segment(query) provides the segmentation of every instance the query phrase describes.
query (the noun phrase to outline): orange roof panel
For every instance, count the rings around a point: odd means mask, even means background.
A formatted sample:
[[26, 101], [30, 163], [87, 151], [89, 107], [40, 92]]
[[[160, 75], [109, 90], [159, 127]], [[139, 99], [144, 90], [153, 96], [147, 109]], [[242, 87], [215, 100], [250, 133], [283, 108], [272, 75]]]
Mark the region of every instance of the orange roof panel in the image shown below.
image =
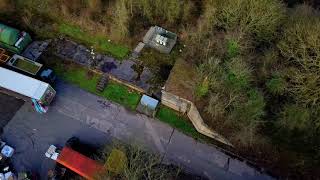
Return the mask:
[[97, 173], [103, 169], [103, 165], [79, 153], [68, 147], [64, 147], [61, 152], [56, 161], [67, 168], [75, 172], [83, 177], [87, 179], [94, 179]]

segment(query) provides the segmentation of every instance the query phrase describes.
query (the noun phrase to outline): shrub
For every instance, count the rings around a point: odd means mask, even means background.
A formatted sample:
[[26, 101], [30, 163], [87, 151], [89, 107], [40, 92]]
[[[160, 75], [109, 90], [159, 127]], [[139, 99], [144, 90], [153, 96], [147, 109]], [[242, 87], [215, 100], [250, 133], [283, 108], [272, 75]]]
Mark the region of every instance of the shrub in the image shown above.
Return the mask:
[[111, 179], [137, 180], [144, 179], [176, 179], [179, 174], [178, 168], [169, 168], [162, 164], [162, 158], [157, 154], [152, 153], [148, 151], [144, 150], [142, 146], [134, 145], [126, 145], [120, 142], [116, 141], [110, 146], [107, 146], [104, 151], [101, 161], [107, 161], [107, 165], [111, 156], [115, 157], [116, 155], [119, 159], [112, 158], [112, 163], [117, 164], [117, 159], [120, 163], [123, 168], [118, 174], [110, 173], [106, 167], [106, 171], [99, 173], [95, 179], [102, 179], [100, 180]]
[[240, 58], [233, 58], [229, 63], [228, 61], [226, 65], [227, 69], [227, 82], [230, 87], [236, 90], [239, 90], [248, 88], [252, 79], [251, 71], [252, 71], [244, 61]]
[[240, 31], [250, 35], [258, 42], [269, 41], [273, 40], [284, 16], [284, 9], [282, 3], [277, 0], [212, 0], [207, 2], [208, 4], [207, 6], [212, 8], [205, 9], [204, 18], [205, 16], [205, 24], [212, 24], [230, 31], [237, 29]]
[[199, 84], [196, 90], [196, 96], [199, 97], [203, 97], [207, 95], [209, 91], [209, 82], [208, 78], [206, 78], [202, 81], [203, 82]]
[[208, 114], [209, 113], [214, 120], [220, 119], [224, 118], [226, 111], [226, 107], [227, 109], [228, 105], [225, 101], [225, 98], [222, 97], [224, 96], [218, 93], [211, 93], [209, 99], [209, 103], [205, 110]]
[[105, 165], [108, 171], [112, 173], [117, 174], [123, 173], [124, 169], [126, 168], [127, 162], [127, 158], [125, 153], [118, 149], [113, 149], [109, 155], [107, 159], [107, 161]]
[[277, 75], [273, 76], [266, 84], [266, 86], [269, 92], [275, 95], [281, 95], [285, 92], [287, 85], [286, 86], [286, 81], [281, 77]]
[[232, 40], [228, 40], [227, 45], [227, 54], [228, 58], [232, 58], [237, 56], [239, 53], [239, 45], [237, 41], [230, 39]]
[[225, 74], [224, 70], [221, 66], [221, 61], [220, 59], [215, 57], [212, 57], [207, 60], [207, 61], [200, 65], [198, 69], [199, 73], [199, 76], [204, 79], [205, 78], [207, 78], [209, 83], [209, 89], [212, 89], [217, 90], [221, 88], [222, 80], [224, 78], [224, 74]]
[[264, 109], [266, 104], [265, 103], [263, 95], [258, 91], [256, 89], [252, 89], [248, 91], [246, 97], [242, 99], [244, 100], [242, 101], [238, 101], [233, 105], [233, 109], [231, 113], [231, 117], [233, 121], [239, 121], [245, 125], [249, 125], [253, 123], [255, 123], [261, 120], [261, 119], [265, 114], [265, 113]]
[[122, 41], [123, 40], [128, 36], [129, 32], [129, 14], [128, 9], [127, 9], [125, 0], [119, 0], [115, 2], [115, 8], [114, 14], [111, 34], [112, 38], [118, 41]]
[[309, 126], [310, 124], [310, 114], [309, 110], [303, 107], [296, 104], [287, 104], [285, 106], [280, 114], [280, 119], [279, 124], [284, 127], [288, 128], [290, 130], [299, 129], [297, 130], [302, 130]]
[[264, 141], [261, 136], [257, 133], [257, 124], [255, 123], [254, 123], [241, 127], [235, 132], [231, 135], [231, 139], [236, 142], [238, 143], [236, 144], [242, 146], [240, 147], [250, 148]]
[[320, 18], [318, 13], [310, 7], [304, 5], [298, 7], [291, 13], [295, 14], [290, 18], [285, 27], [282, 40], [278, 43], [278, 47], [282, 55], [287, 61], [290, 66], [287, 71], [289, 81], [288, 86], [288, 90], [293, 96], [297, 102], [309, 105], [320, 105], [320, 79], [319, 75], [320, 71], [319, 61], [320, 57]]

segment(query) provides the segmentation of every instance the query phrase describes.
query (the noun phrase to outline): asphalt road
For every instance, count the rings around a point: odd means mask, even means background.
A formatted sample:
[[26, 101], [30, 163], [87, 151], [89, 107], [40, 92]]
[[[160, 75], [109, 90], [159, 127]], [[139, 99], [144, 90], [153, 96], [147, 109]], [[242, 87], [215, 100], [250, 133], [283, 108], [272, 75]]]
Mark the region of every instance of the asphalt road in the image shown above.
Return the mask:
[[273, 178], [260, 173], [243, 162], [231, 158], [212, 146], [200, 143], [165, 124], [157, 120], [130, 111], [119, 105], [107, 101], [71, 85], [60, 82], [56, 88], [58, 92], [56, 100], [50, 108], [48, 113], [43, 115], [38, 114], [33, 111], [30, 105], [26, 104], [20, 109], [4, 129], [3, 139], [9, 144], [15, 147], [16, 151], [13, 160], [15, 167], [18, 171], [23, 170], [41, 170], [43, 178], [47, 169], [53, 166], [52, 162], [44, 157], [44, 154], [50, 144], [63, 145], [67, 139], [73, 136], [77, 136], [84, 142], [98, 146], [105, 144], [115, 138], [128, 143], [133, 143], [140, 144], [163, 155], [165, 160], [181, 166], [187, 170], [212, 179], [255, 179], [260, 180]]
[[2, 128], [4, 128], [11, 119], [24, 103], [24, 101], [8, 95], [1, 93], [0, 94], [0, 128], [2, 132]]

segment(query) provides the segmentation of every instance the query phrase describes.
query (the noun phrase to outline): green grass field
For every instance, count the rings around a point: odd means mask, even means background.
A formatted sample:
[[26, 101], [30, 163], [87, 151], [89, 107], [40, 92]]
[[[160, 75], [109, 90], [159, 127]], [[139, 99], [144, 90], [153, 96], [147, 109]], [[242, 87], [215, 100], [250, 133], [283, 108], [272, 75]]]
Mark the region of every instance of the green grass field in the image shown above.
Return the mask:
[[182, 116], [172, 109], [171, 109], [167, 107], [161, 106], [158, 111], [156, 115], [156, 116], [159, 120], [164, 122], [177, 129], [187, 135], [192, 137], [196, 139], [205, 139], [205, 137], [199, 133], [198, 133], [194, 127], [186, 117]]
[[87, 91], [100, 96], [104, 97], [109, 100], [113, 101], [120, 104], [133, 110], [135, 109], [140, 99], [140, 93], [133, 91], [124, 85], [117, 83], [113, 81], [109, 81], [108, 85], [102, 93], [96, 91], [96, 86], [101, 76], [101, 75], [94, 73], [93, 72], [89, 74], [87, 69], [83, 67], [76, 65], [57, 64], [52, 67], [55, 71], [58, 76], [62, 77], [62, 79], [70, 83], [74, 84]]
[[122, 59], [128, 55], [129, 51], [128, 47], [118, 45], [108, 42], [108, 40], [105, 36], [97, 35], [93, 35], [81, 29], [80, 27], [72, 25], [65, 23], [61, 23], [58, 27], [58, 33], [66, 35], [77, 41], [79, 41], [86, 44], [86, 45], [93, 46], [99, 51], [110, 54], [115, 57], [118, 58]]

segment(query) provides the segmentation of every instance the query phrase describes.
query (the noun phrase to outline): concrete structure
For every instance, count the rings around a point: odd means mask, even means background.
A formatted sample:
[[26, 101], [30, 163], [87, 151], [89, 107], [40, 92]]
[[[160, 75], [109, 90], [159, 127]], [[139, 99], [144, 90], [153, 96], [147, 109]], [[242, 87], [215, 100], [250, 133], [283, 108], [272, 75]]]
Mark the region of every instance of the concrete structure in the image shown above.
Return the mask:
[[146, 45], [159, 51], [162, 53], [164, 53], [169, 54], [176, 43], [177, 39], [177, 35], [167, 30], [157, 26], [154, 26], [150, 28], [146, 34], [143, 39], [143, 41]]
[[215, 139], [215, 140], [227, 145], [232, 146], [232, 145], [228, 140], [218, 133], [210, 128], [203, 120], [197, 108], [194, 104], [194, 103], [190, 101], [165, 91], [162, 91], [161, 102], [162, 104], [171, 108], [177, 111], [187, 115], [189, 119], [192, 123], [196, 130], [200, 133], [211, 138]]

